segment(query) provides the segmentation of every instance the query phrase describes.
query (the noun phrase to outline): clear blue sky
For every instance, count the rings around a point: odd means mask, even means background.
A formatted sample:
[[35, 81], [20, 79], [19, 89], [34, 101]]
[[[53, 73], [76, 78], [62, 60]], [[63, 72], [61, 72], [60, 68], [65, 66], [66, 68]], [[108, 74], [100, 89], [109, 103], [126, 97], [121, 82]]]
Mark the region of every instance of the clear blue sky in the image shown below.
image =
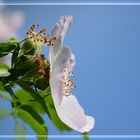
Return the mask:
[[[75, 67], [77, 89], [73, 90], [79, 101], [89, 115], [93, 115], [96, 120], [95, 130], [94, 128], [89, 134], [140, 134], [140, 112], [139, 108], [140, 104], [140, 6], [97, 6], [92, 6], [7, 6], [8, 9], [12, 11], [16, 10], [20, 10], [25, 13], [26, 21], [24, 26], [20, 32], [20, 36], [23, 37], [28, 27], [37, 22], [51, 30], [52, 25], [63, 15], [71, 15], [75, 18], [66, 36], [64, 44], [69, 45], [76, 57], [77, 64]], [[0, 122], [0, 126], [4, 126], [2, 130], [0, 128], [0, 134], [11, 134], [12, 132], [13, 124], [9, 118], [4, 121]], [[47, 118], [46, 120], [50, 134], [61, 134], [53, 126]], [[7, 103], [0, 102], [1, 106], [7, 106]], [[34, 134], [30, 128], [28, 134]], [[78, 134], [73, 132], [70, 134]], [[9, 126], [10, 122], [12, 126]]]

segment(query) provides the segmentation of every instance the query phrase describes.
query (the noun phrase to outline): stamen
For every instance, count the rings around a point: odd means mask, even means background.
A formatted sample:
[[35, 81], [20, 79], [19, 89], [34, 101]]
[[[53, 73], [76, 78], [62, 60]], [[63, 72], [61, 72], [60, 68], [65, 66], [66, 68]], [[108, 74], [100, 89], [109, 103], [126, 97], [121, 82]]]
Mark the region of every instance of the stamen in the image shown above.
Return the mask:
[[76, 87], [75, 83], [73, 83], [75, 82], [69, 79], [70, 76], [74, 76], [73, 72], [71, 70], [71, 66], [69, 62], [67, 65], [68, 66], [64, 68], [63, 71], [62, 81], [63, 87], [63, 92], [64, 96], [70, 96], [71, 95], [70, 90], [75, 87]]
[[35, 29], [40, 25], [37, 25], [33, 24], [29, 29], [27, 33], [27, 37], [36, 44], [38, 44], [40, 47], [40, 45], [44, 45], [53, 46], [54, 42], [55, 44], [56, 38], [57, 37], [53, 37], [49, 34], [47, 34], [47, 30], [44, 28], [42, 28], [39, 32], [35, 32]]

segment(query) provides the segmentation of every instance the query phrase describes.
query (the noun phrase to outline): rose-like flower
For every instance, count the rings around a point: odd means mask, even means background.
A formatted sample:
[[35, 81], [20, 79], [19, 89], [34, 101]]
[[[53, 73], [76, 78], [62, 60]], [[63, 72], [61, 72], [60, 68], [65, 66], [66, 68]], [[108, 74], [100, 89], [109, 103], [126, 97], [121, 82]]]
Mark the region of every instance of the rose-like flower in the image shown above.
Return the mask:
[[68, 28], [72, 21], [72, 16], [65, 16], [60, 18], [59, 22], [54, 26], [52, 33], [52, 35], [56, 37], [56, 42], [55, 42], [53, 47], [50, 47], [49, 57], [50, 65], [50, 84], [51, 92], [55, 107], [58, 115], [61, 120], [67, 125], [73, 129], [82, 133], [90, 131], [94, 126], [95, 120], [94, 122], [94, 118], [90, 116], [86, 116], [84, 111], [83, 109], [76, 98], [70, 91], [75, 85], [73, 81], [68, 78], [73, 75], [72, 71], [75, 63], [75, 59], [69, 48], [65, 47], [62, 47], [65, 34], [66, 34]]

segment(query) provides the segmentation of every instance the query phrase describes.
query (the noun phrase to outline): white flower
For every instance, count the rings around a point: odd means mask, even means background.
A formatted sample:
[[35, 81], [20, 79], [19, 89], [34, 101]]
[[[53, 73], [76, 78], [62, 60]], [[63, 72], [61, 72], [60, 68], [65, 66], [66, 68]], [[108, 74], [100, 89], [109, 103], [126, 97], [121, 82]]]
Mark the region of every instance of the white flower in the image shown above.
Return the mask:
[[70, 49], [66, 47], [62, 47], [65, 34], [72, 20], [72, 16], [67, 16], [65, 17], [61, 17], [59, 21], [55, 26], [53, 30], [53, 34], [56, 38], [56, 42], [52, 48], [50, 49], [49, 56], [51, 68], [50, 75], [50, 86], [53, 99], [56, 110], [59, 117], [64, 123], [73, 129], [82, 133], [90, 131], [94, 126], [95, 120], [94, 122], [94, 118], [90, 116], [86, 116], [84, 111], [83, 109], [74, 95], [70, 93], [71, 88], [75, 86], [73, 81], [69, 79], [69, 76], [73, 76], [72, 70], [75, 63], [74, 55], [71, 53]]

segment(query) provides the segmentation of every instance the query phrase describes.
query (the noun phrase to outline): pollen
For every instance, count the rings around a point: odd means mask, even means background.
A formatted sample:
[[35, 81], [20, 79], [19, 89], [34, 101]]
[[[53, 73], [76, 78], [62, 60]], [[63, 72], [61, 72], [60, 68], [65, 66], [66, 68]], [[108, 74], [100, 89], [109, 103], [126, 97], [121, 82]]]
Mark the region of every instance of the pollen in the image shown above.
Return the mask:
[[76, 87], [75, 83], [74, 82], [74, 81], [69, 79], [70, 77], [74, 77], [74, 74], [71, 69], [72, 65], [71, 67], [71, 63], [66, 64], [68, 65], [63, 69], [62, 79], [63, 93], [64, 96], [70, 96], [71, 94], [71, 92], [70, 92], [72, 88]]
[[56, 41], [56, 37], [52, 37], [49, 33], [48, 35], [46, 28], [42, 28], [39, 32], [34, 31], [37, 30], [35, 29], [39, 27], [39, 24], [35, 25], [34, 23], [29, 29], [29, 31], [28, 29], [26, 36], [27, 34], [27, 38], [28, 38], [33, 42], [36, 44], [41, 45], [53, 46]]

